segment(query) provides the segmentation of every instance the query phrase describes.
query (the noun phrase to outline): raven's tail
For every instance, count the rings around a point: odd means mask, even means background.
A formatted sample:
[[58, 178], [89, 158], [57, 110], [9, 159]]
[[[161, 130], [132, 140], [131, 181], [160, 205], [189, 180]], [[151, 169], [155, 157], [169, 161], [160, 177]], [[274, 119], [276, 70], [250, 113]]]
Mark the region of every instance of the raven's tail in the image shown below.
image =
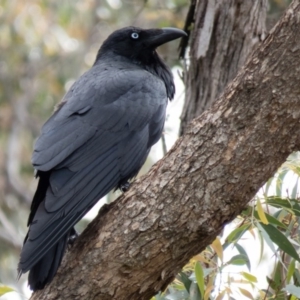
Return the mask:
[[[27, 243], [31, 243], [29, 236], [29, 231], [25, 238], [20, 260], [18, 267], [19, 277], [24, 273], [25, 273], [29, 270], [28, 284], [33, 291], [40, 289], [43, 289], [45, 285], [51, 281], [55, 275], [59, 266], [61, 262], [68, 242], [69, 236], [73, 234], [74, 229], [72, 228], [69, 232], [62, 237], [58, 242], [45, 253], [37, 263], [33, 264], [30, 262], [28, 262], [36, 253], [30, 250], [30, 246], [26, 253], [23, 253]], [[31, 207], [31, 210], [28, 221], [28, 226], [31, 225], [39, 207], [44, 201], [49, 184], [49, 180], [51, 173], [50, 171], [48, 172], [37, 171], [36, 177], [39, 177], [38, 187], [34, 196]]]
[[69, 233], [59, 240], [58, 243], [53, 246], [30, 270], [28, 280], [28, 284], [33, 291], [43, 289], [47, 283], [50, 283], [55, 275], [61, 263], [68, 241], [69, 237]]

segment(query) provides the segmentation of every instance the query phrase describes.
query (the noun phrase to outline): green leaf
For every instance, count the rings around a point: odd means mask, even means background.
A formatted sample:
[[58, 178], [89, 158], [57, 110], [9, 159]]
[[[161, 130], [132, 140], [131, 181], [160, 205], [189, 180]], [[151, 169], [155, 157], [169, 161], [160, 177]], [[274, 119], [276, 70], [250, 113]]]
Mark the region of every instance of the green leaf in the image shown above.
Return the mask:
[[282, 284], [284, 280], [282, 277], [283, 276], [282, 269], [282, 264], [279, 262], [277, 262], [272, 277], [274, 281], [275, 282], [277, 287], [277, 291], [281, 290]]
[[244, 254], [238, 254], [240, 255], [236, 255], [231, 258], [226, 264], [227, 265], [231, 264], [234, 265], [244, 265], [248, 263], [246, 262], [249, 262], [248, 256], [242, 255]]
[[295, 214], [296, 216], [300, 216], [300, 206], [297, 200], [293, 199], [284, 199], [280, 197], [270, 196], [265, 199], [265, 202], [268, 204], [278, 208], [283, 208], [288, 211]]
[[281, 300], [286, 300], [286, 293], [283, 291], [277, 291], [275, 295], [273, 297], [275, 296], [276, 297], [272, 299]]
[[280, 232], [277, 228], [272, 225], [268, 224], [269, 225], [261, 224], [260, 224], [267, 233], [272, 241], [283, 251], [295, 259], [300, 262], [300, 259], [294, 247], [293, 246], [284, 234]]
[[274, 215], [272, 215], [275, 219], [279, 220], [284, 218], [284, 216], [285, 216], [290, 213], [288, 212], [284, 209], [281, 208], [279, 209], [272, 214]]
[[247, 253], [244, 249], [240, 244], [236, 243], [235, 246], [239, 253], [245, 256], [246, 258], [247, 256], [248, 262], [246, 264], [249, 271], [251, 271], [251, 267], [249, 258]]
[[7, 293], [14, 291], [15, 290], [7, 286], [1, 285], [0, 286], [0, 296], [2, 296]]
[[186, 290], [189, 292], [190, 288], [192, 282], [184, 272], [180, 272], [178, 276], [180, 281], [184, 284]]
[[283, 229], [287, 229], [287, 226], [271, 215], [270, 215], [267, 213], [265, 213], [266, 216], [269, 223], [275, 226], [281, 227]]
[[189, 292], [190, 296], [190, 300], [201, 300], [202, 298], [202, 297], [199, 290], [198, 285], [196, 283], [192, 282], [192, 284], [191, 284]]
[[300, 287], [298, 287], [292, 284], [287, 285], [285, 288], [282, 289], [282, 290], [287, 292], [295, 296], [299, 299], [300, 297]]
[[257, 283], [257, 277], [253, 275], [246, 272], [241, 272], [241, 273], [244, 277], [244, 278], [253, 283]]
[[296, 286], [300, 286], [300, 273], [298, 269], [295, 269], [293, 277], [294, 283]]
[[245, 224], [244, 224], [237, 228], [232, 231], [227, 237], [223, 246], [223, 250], [230, 244], [238, 241], [243, 235], [243, 234], [251, 228], [251, 224], [249, 223]]
[[293, 276], [295, 269], [295, 261], [296, 260], [292, 259], [288, 267], [287, 276], [287, 282], [288, 284], [291, 280], [291, 279]]
[[[276, 226], [280, 227], [284, 229], [287, 229], [287, 226], [285, 225], [277, 219], [269, 214], [265, 212], [265, 216], [266, 216], [268, 222]], [[255, 209], [254, 213], [254, 217], [258, 220], [260, 220], [259, 216], [257, 211]]]
[[[260, 230], [258, 230], [258, 233], [260, 245], [260, 250], [259, 263], [261, 263], [263, 257], [264, 249], [264, 244], [265, 244], [263, 236]], [[266, 232], [265, 234], [267, 235]]]
[[271, 288], [275, 291], [277, 291], [280, 287], [281, 286], [277, 286], [276, 282], [271, 278], [267, 276], [266, 277], [267, 281]]
[[[203, 271], [203, 276], [204, 278], [208, 276], [213, 272], [215, 271], [215, 268], [206, 268], [202, 269]], [[192, 272], [190, 276], [188, 278], [192, 281], [197, 281], [196, 277], [195, 272]]]
[[201, 294], [202, 298], [204, 297], [204, 292], [205, 288], [204, 281], [204, 275], [202, 267], [200, 263], [198, 262], [196, 262], [195, 267], [195, 274], [197, 283]]
[[263, 239], [268, 245], [275, 255], [276, 251], [275, 247], [272, 241], [267, 233], [261, 225], [261, 223], [257, 222], [256, 225], [259, 230], [259, 232], [262, 236]]
[[253, 207], [248, 205], [242, 210], [241, 215], [243, 217], [251, 217], [252, 215]]

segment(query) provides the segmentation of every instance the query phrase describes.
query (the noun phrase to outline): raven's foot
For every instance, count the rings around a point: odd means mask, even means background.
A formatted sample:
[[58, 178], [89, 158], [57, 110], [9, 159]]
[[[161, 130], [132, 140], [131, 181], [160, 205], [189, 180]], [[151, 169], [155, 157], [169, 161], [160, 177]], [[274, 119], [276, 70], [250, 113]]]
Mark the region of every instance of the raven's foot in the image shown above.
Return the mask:
[[73, 246], [73, 244], [74, 244], [76, 240], [79, 235], [79, 233], [73, 228], [70, 233], [68, 240], [68, 244], [69, 246]]
[[130, 183], [128, 181], [126, 182], [120, 186], [120, 190], [123, 192], [127, 192], [128, 191], [130, 187]]

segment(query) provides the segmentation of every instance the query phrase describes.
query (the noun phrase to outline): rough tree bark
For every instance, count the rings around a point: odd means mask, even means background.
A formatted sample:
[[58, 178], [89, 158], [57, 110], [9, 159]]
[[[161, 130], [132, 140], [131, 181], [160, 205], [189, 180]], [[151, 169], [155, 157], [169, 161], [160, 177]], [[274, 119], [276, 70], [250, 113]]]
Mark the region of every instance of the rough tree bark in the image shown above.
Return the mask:
[[135, 182], [128, 191], [112, 204], [104, 208], [77, 241], [71, 251], [67, 254], [57, 275], [49, 286], [33, 295], [31, 299], [88, 299], [148, 299], [168, 284], [187, 261], [213, 241], [224, 225], [238, 215], [263, 184], [285, 160], [288, 155], [300, 147], [300, 82], [300, 0], [296, 0], [291, 5], [274, 30], [252, 55], [245, 66], [219, 99], [211, 108], [190, 124], [185, 133], [163, 159], [156, 164], [146, 175]]
[[[186, 88], [185, 103], [181, 118], [181, 124], [180, 135], [184, 133], [190, 121], [208, 109], [224, 90], [225, 86], [236, 76], [238, 71], [244, 64], [247, 58], [259, 41], [264, 39], [266, 30], [265, 26], [268, 1], [266, 0], [245, 1], [241, 0], [206, 0], [202, 1], [192, 1], [189, 14], [188, 14], [185, 26], [186, 30], [193, 25], [193, 31], [191, 35], [192, 41], [190, 50], [189, 67], [185, 77], [185, 84]], [[184, 56], [186, 44], [181, 43], [181, 56]]]

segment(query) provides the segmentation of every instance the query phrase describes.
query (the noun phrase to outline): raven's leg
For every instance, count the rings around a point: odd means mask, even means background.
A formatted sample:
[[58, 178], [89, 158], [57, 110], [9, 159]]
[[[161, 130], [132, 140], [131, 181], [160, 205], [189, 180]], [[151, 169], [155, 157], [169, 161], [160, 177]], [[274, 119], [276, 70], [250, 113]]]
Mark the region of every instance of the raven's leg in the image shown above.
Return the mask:
[[130, 184], [127, 180], [125, 183], [120, 185], [120, 190], [123, 192], [127, 192], [128, 191], [130, 187]]
[[68, 238], [68, 245], [73, 246], [73, 245], [75, 241], [79, 235], [79, 233], [75, 230], [74, 226], [71, 230], [70, 234]]

